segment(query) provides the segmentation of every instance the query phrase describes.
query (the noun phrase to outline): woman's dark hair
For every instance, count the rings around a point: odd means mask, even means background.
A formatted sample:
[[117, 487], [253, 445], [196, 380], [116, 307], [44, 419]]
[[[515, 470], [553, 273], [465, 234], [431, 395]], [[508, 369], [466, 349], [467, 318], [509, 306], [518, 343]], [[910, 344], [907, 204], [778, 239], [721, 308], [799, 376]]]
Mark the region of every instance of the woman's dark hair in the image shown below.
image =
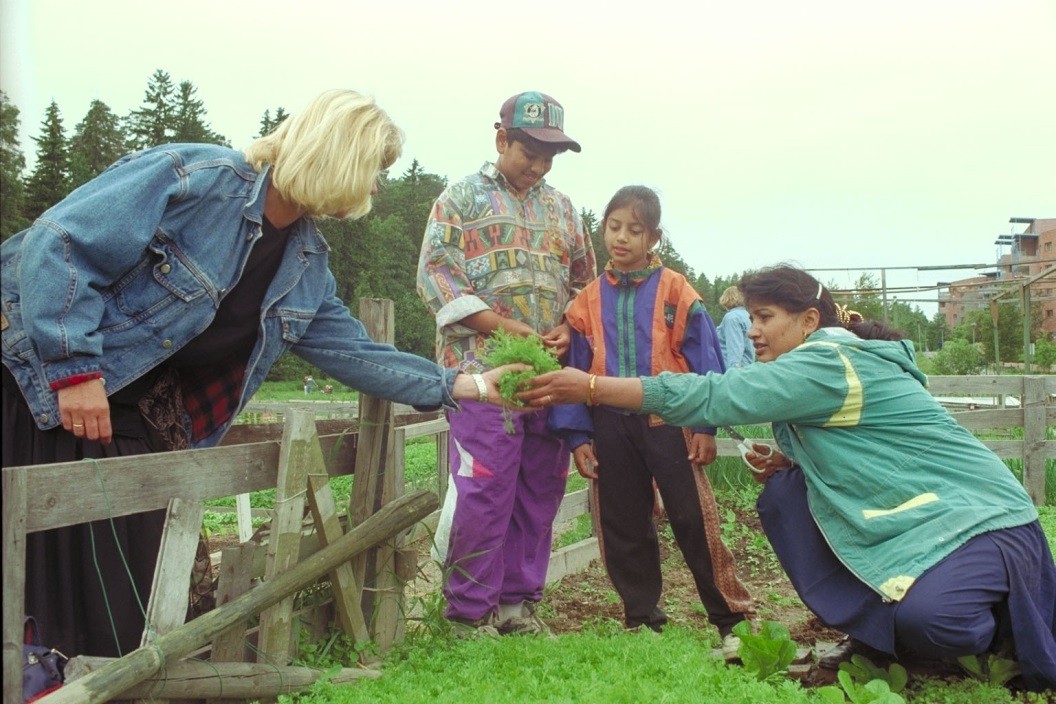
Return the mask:
[[738, 285], [749, 306], [765, 303], [775, 305], [790, 313], [797, 314], [812, 308], [818, 309], [820, 316], [819, 327], [845, 327], [863, 339], [900, 340], [904, 337], [902, 333], [879, 322], [864, 320], [855, 312], [845, 324], [830, 291], [816, 279], [801, 269], [786, 265], [779, 265], [752, 272], [745, 273]]
[[655, 191], [648, 187], [639, 185], [630, 185], [621, 188], [613, 195], [606, 207], [601, 222], [603, 230], [608, 217], [614, 210], [625, 207], [630, 207], [644, 226], [662, 238], [662, 231], [660, 226], [661, 214], [661, 206], [659, 197]]

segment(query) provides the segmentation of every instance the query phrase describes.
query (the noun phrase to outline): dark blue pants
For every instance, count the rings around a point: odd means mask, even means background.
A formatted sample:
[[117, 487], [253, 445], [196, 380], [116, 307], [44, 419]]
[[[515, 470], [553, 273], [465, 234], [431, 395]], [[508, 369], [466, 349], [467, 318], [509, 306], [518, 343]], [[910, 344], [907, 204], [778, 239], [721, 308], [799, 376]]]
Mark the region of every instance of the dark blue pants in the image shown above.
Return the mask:
[[882, 651], [907, 657], [950, 658], [982, 653], [1011, 637], [1027, 684], [1036, 689], [1056, 687], [1056, 566], [1038, 522], [976, 536], [919, 577], [901, 602], [884, 602], [879, 594], [858, 579], [837, 559], [816, 525], [808, 507], [805, 480], [801, 470], [797, 468], [772, 475], [756, 503], [763, 528], [785, 570], [804, 603], [825, 623]]

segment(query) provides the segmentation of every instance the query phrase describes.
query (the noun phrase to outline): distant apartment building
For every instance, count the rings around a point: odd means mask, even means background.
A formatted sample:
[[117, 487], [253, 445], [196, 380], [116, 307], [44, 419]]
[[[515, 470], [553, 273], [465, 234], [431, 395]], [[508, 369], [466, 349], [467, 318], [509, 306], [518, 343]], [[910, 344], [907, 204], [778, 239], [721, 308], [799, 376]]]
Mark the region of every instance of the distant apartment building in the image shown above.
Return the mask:
[[[1027, 226], [1020, 234], [1000, 235], [995, 243], [1000, 248], [995, 271], [983, 275], [948, 283], [945, 290], [939, 290], [939, 312], [944, 314], [948, 326], [953, 327], [961, 323], [970, 311], [987, 308], [990, 298], [1007, 289], [1009, 283], [1030, 278], [1056, 265], [1056, 218], [1011, 218], [1010, 224]], [[1034, 282], [1030, 289], [1031, 303], [1039, 303], [1042, 309], [1041, 330], [1051, 339], [1056, 339], [1056, 272]]]

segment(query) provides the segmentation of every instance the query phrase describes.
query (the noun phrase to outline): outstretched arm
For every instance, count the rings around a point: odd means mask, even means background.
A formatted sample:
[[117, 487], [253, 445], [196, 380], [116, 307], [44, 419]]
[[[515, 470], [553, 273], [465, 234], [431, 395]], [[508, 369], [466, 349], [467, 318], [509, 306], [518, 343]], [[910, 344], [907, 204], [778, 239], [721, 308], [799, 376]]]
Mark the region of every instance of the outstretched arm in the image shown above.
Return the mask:
[[[588, 399], [590, 376], [587, 372], [567, 367], [561, 370], [540, 375], [531, 380], [532, 388], [519, 394], [520, 399], [532, 406], [541, 407], [556, 404], [586, 403]], [[599, 405], [635, 410], [641, 409], [643, 395], [641, 381], [637, 378], [598, 376], [595, 381], [594, 402]]]

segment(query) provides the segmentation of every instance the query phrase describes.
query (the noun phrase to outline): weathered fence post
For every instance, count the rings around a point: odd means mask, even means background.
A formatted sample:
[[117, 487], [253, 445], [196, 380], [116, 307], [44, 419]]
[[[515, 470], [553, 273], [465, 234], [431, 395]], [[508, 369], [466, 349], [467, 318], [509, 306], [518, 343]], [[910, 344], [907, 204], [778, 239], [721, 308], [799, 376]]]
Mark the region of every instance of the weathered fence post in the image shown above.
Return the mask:
[[[352, 494], [350, 498], [348, 513], [350, 526], [357, 525], [377, 510], [384, 503], [386, 495], [393, 496], [403, 491], [402, 483], [396, 490], [393, 486], [396, 462], [393, 406], [391, 402], [360, 393], [360, 425]], [[366, 552], [352, 561], [355, 583], [363, 590], [361, 600], [363, 613], [368, 622], [374, 621], [373, 633], [376, 641], [384, 647], [391, 643], [391, 637], [379, 635], [375, 617], [379, 603], [375, 591], [379, 586], [379, 577], [394, 564], [394, 544], [389, 544]], [[394, 339], [394, 303], [386, 299], [363, 299], [360, 303], [360, 318], [371, 338], [379, 342], [392, 343]]]
[[22, 655], [26, 546], [26, 521], [27, 507], [26, 474], [21, 471], [4, 471], [2, 475], [2, 507], [3, 611], [3, 646], [4, 704], [21, 704], [23, 700], [22, 693]]
[[1041, 376], [1023, 376], [1023, 386], [1022, 405], [1024, 416], [1023, 461], [1023, 482], [1035, 505], [1045, 504], [1046, 494], [1046, 453], [1043, 452], [1046, 440], [1047, 418], [1046, 402], [1049, 392], [1046, 386], [1053, 378]]
[[[270, 580], [294, 567], [298, 562], [309, 472], [313, 459], [312, 448], [319, 446], [313, 412], [291, 407], [286, 414], [284, 431], [281, 445], [275, 505], [267, 551], [267, 566], [265, 579]], [[295, 596], [291, 593], [261, 615], [258, 662], [285, 665], [289, 661], [293, 629], [292, 616]]]

